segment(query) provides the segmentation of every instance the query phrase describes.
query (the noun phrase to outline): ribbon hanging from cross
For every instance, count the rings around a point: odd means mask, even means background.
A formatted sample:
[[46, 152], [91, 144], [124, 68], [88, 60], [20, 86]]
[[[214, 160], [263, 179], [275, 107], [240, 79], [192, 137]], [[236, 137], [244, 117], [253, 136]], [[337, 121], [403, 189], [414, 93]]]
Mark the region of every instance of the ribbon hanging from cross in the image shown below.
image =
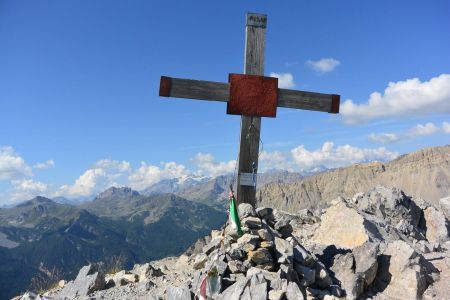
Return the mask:
[[241, 115], [241, 126], [239, 156], [238, 160], [237, 199], [238, 203], [248, 203], [255, 206], [256, 202], [256, 193], [254, 176], [257, 172], [261, 124], [261, 117], [276, 117], [277, 107], [299, 109], [333, 113], [339, 113], [340, 96], [336, 95], [278, 88], [278, 78], [264, 76], [265, 35], [267, 22], [267, 15], [261, 14], [248, 13], [246, 20], [246, 33], [244, 74], [229, 74], [228, 83], [167, 77], [161, 76], [159, 95], [163, 97], [168, 97], [227, 102], [227, 114]]

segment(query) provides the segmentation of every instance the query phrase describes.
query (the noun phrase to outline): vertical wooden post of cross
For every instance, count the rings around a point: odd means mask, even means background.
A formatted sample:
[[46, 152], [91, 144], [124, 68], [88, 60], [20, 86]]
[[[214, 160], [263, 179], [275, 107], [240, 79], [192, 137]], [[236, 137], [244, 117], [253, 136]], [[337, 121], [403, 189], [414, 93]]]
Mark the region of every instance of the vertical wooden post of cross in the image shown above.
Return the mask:
[[[261, 121], [261, 117], [255, 117], [241, 116], [241, 124], [240, 143], [238, 163], [237, 194], [237, 203], [248, 203], [255, 207], [256, 203], [256, 193], [255, 186], [241, 185], [241, 178], [244, 173], [257, 173], [260, 138]], [[264, 75], [265, 31], [266, 33], [267, 15], [256, 14], [248, 13], [246, 22], [245, 53], [245, 60], [244, 73], [251, 75]]]

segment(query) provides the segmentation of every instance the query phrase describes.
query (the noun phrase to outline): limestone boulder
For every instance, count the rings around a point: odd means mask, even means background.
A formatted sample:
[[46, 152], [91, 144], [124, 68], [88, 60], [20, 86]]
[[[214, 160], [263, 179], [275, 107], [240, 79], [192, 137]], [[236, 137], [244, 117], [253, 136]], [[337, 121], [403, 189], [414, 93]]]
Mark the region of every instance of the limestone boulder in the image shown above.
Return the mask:
[[433, 207], [429, 207], [424, 210], [424, 215], [426, 231], [426, 237], [429, 242], [442, 243], [450, 239], [450, 224], [448, 220], [445, 216], [443, 212], [440, 211]]
[[376, 279], [375, 285], [381, 292], [379, 296], [389, 299], [421, 299], [422, 295], [432, 280], [431, 272], [438, 272], [432, 265], [425, 260], [423, 256], [419, 254], [409, 245], [403, 241], [399, 240], [389, 243], [379, 259], [379, 270]]
[[378, 259], [379, 245], [375, 243], [368, 242], [361, 246], [356, 248], [352, 251], [355, 261], [355, 273], [363, 279], [364, 285], [364, 289], [371, 285], [375, 278], [377, 274], [378, 268]]
[[333, 272], [335, 277], [345, 291], [347, 299], [357, 299], [363, 293], [364, 289], [364, 281], [360, 273], [355, 272], [356, 266], [354, 255], [350, 252], [344, 254], [337, 254], [334, 258], [333, 264], [331, 268]]
[[447, 219], [450, 219], [450, 197], [444, 197], [446, 198], [441, 198], [439, 201], [439, 206], [441, 210], [445, 215]]
[[347, 204], [343, 201], [336, 201], [322, 216], [320, 225], [315, 232], [312, 238], [313, 242], [324, 245], [334, 245], [338, 248], [352, 249], [362, 245], [366, 242], [370, 240], [371, 232], [374, 226], [370, 226], [369, 221], [365, 220], [363, 216], [354, 209], [347, 206]]
[[72, 299], [78, 297], [84, 297], [98, 290], [101, 290], [105, 285], [105, 278], [103, 274], [98, 271], [98, 267], [92, 264], [84, 267], [80, 270], [75, 280], [66, 284], [59, 294], [58, 297], [62, 299]]

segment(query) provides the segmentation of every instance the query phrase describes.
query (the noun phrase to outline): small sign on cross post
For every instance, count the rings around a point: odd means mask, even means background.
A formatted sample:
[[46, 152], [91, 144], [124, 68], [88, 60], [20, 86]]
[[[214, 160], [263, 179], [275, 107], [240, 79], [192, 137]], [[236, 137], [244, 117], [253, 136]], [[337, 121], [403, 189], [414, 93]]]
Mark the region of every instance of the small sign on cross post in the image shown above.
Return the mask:
[[246, 37], [244, 74], [229, 74], [229, 83], [174, 78], [161, 76], [159, 95], [163, 97], [170, 97], [227, 102], [227, 114], [241, 115], [241, 124], [237, 186], [237, 203], [248, 203], [255, 206], [256, 202], [256, 183], [261, 125], [261, 117], [276, 117], [276, 108], [281, 107], [335, 113], [339, 113], [340, 95], [327, 94], [278, 88], [278, 78], [264, 77], [264, 66], [265, 34], [268, 16], [261, 14], [248, 13], [246, 21]]

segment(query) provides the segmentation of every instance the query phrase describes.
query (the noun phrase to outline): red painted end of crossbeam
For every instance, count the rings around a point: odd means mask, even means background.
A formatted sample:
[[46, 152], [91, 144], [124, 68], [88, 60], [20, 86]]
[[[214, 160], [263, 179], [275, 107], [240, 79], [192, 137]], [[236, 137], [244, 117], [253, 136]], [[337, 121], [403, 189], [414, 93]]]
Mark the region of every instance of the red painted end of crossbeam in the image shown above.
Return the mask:
[[171, 85], [171, 81], [172, 81], [170, 77], [162, 76], [161, 75], [160, 83], [159, 96], [164, 97], [169, 97], [170, 95]]
[[334, 95], [333, 93], [332, 98], [331, 109], [329, 113], [335, 113], [335, 114], [339, 113], [340, 99], [340, 95]]

